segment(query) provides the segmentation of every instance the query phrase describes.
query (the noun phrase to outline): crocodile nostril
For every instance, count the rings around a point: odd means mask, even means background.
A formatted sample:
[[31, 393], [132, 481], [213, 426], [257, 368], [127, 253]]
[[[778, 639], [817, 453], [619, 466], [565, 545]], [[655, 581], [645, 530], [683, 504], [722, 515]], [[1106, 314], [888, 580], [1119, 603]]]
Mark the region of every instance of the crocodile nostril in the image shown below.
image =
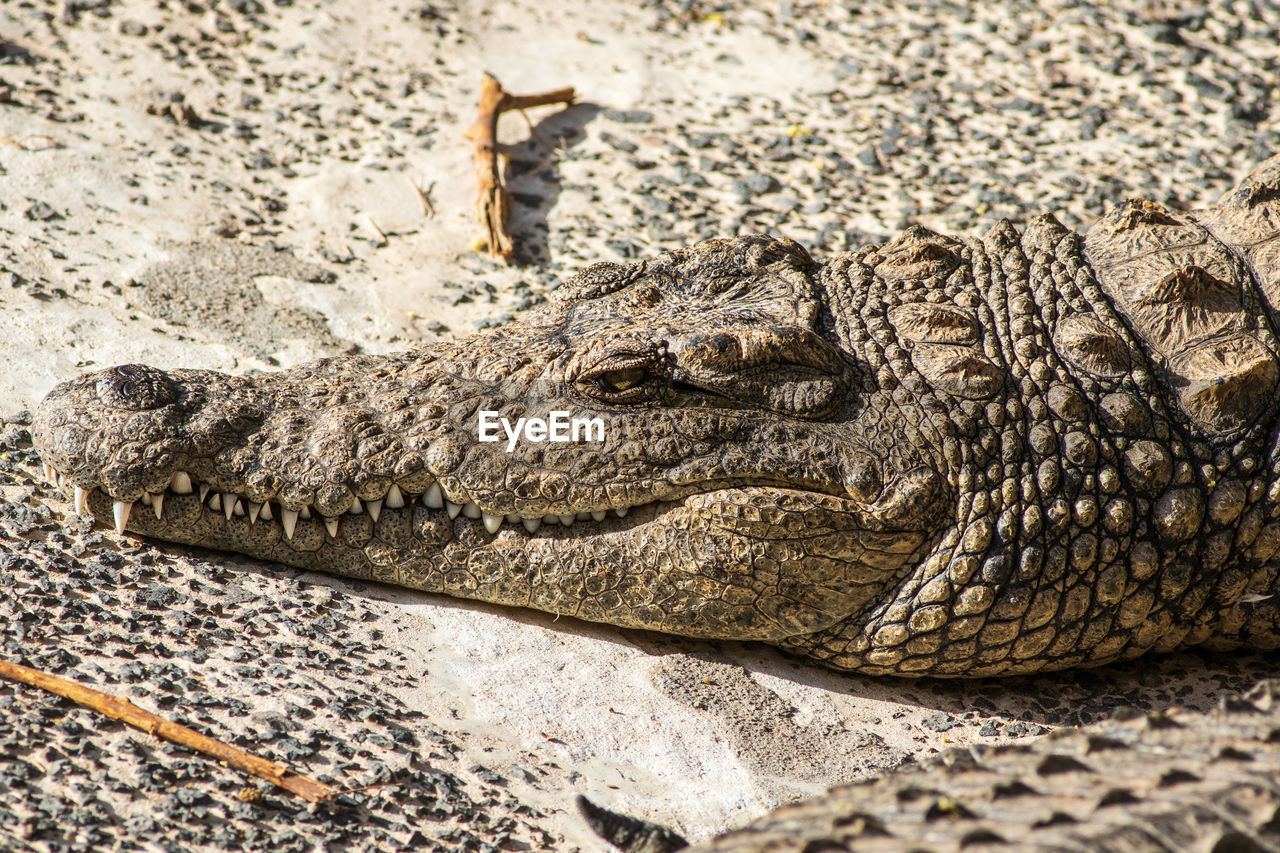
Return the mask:
[[99, 401], [105, 405], [115, 408], [139, 411], [158, 408], [174, 402], [178, 396], [175, 385], [166, 373], [146, 365], [130, 364], [115, 367], [103, 372], [96, 383], [95, 388]]

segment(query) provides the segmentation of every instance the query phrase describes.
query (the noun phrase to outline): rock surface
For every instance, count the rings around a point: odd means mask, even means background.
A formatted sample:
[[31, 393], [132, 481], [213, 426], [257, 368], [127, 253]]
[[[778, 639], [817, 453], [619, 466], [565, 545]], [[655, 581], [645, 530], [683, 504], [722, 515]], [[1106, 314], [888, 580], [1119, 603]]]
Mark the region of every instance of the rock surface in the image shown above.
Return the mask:
[[[19, 849], [203, 849], [308, 849], [322, 838], [354, 849], [602, 848], [573, 813], [574, 792], [704, 839], [778, 804], [954, 744], [1021, 738], [1106, 717], [1119, 707], [1210, 706], [1220, 692], [1245, 689], [1269, 668], [1259, 656], [1176, 655], [1088, 673], [960, 684], [865, 679], [821, 672], [760, 648], [692, 643], [353, 584], [229, 557], [153, 545], [78, 526], [63, 497], [42, 484], [20, 413], [56, 382], [97, 365], [131, 362], [253, 371], [345, 351], [386, 351], [481, 326], [531, 305], [580, 266], [754, 229], [786, 234], [824, 253], [886, 236], [912, 222], [959, 234], [1052, 208], [1073, 227], [1138, 194], [1181, 210], [1211, 201], [1255, 162], [1280, 149], [1273, 112], [1280, 61], [1275, 10], [1260, 7], [1168, 16], [1148, 4], [1001, 3], [973, 12], [948, 3], [866, 5], [697, 3], [601, 4], [380, 4], [358, 15], [349, 3], [33, 3], [0, 7], [0, 408], [0, 638], [5, 656], [79, 679], [345, 786], [375, 785], [342, 810], [310, 810], [272, 791], [238, 797], [246, 778], [25, 688], [0, 683], [0, 835]], [[481, 69], [518, 91], [577, 85], [580, 106], [533, 114], [534, 139], [514, 116], [504, 121], [521, 266], [501, 269], [473, 251], [471, 153], [459, 133], [470, 122]]]

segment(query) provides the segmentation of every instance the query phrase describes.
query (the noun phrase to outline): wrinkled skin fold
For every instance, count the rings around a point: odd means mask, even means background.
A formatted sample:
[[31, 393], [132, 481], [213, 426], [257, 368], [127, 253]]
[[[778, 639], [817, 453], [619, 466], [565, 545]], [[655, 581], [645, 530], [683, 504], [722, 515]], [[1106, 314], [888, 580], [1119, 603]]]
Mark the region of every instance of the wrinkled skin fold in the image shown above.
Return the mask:
[[[53, 390], [38, 410], [34, 432], [41, 455], [80, 509], [142, 536], [227, 550], [315, 570], [686, 636], [766, 641], [834, 668], [903, 675], [978, 676], [1091, 665], [1189, 645], [1280, 646], [1276, 416], [1277, 344], [1272, 318], [1280, 283], [1280, 162], [1273, 158], [1212, 209], [1182, 216], [1141, 201], [1123, 205], [1081, 237], [1043, 216], [1021, 234], [1004, 222], [981, 239], [955, 240], [914, 227], [895, 241], [817, 263], [794, 243], [755, 236], [706, 243], [628, 266], [596, 264], [557, 290], [549, 304], [502, 328], [401, 354], [330, 359], [271, 374], [243, 377], [129, 364], [73, 379]], [[580, 420], [579, 440], [482, 439], [482, 417], [517, 422]]]

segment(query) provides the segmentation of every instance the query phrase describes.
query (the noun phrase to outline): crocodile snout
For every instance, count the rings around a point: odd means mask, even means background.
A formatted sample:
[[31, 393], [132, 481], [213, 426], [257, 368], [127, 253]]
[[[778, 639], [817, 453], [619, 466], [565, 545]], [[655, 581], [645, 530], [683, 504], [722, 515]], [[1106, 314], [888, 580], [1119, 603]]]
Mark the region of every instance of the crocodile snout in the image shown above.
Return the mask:
[[98, 400], [103, 406], [135, 411], [156, 409], [174, 402], [178, 395], [177, 387], [168, 374], [158, 369], [143, 364], [125, 364], [100, 372], [94, 386]]

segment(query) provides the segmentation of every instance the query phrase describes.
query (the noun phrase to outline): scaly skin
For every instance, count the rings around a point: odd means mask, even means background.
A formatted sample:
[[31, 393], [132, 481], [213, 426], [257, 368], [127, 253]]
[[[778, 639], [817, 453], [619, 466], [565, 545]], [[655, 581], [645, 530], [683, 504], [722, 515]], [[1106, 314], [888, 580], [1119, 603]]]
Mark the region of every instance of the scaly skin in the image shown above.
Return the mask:
[[[693, 848], [688, 853], [841, 853], [898, 853], [905, 850], [1040, 850], [1058, 853], [1184, 853], [1190, 851], [1257, 853], [1280, 850], [1280, 682], [1267, 681], [1244, 697], [1233, 697], [1215, 712], [1159, 714], [1053, 733], [1030, 744], [953, 752], [832, 791], [814, 800], [780, 808], [745, 827]], [[664, 844], [628, 848], [653, 853], [680, 848]]]
[[[1046, 215], [1020, 235], [1004, 222], [980, 240], [952, 240], [915, 227], [895, 241], [817, 264], [794, 244], [755, 236], [712, 242], [629, 266], [595, 265], [560, 289], [551, 304], [497, 330], [399, 355], [331, 359], [252, 378], [129, 365], [78, 378], [53, 390], [38, 411], [34, 433], [44, 460], [84, 494], [90, 511], [146, 536], [234, 551], [294, 566], [695, 637], [766, 641], [833, 668], [898, 675], [985, 676], [1098, 664], [1191, 645], [1280, 647], [1280, 449], [1276, 437], [1279, 352], [1272, 319], [1280, 294], [1280, 158], [1272, 158], [1215, 208], [1183, 217], [1142, 201], [1124, 204], [1080, 238]], [[560, 411], [604, 421], [603, 442], [478, 442], [479, 410], [514, 419]], [[281, 521], [307, 508], [289, 538]], [[187, 485], [213, 487], [204, 504]]]

